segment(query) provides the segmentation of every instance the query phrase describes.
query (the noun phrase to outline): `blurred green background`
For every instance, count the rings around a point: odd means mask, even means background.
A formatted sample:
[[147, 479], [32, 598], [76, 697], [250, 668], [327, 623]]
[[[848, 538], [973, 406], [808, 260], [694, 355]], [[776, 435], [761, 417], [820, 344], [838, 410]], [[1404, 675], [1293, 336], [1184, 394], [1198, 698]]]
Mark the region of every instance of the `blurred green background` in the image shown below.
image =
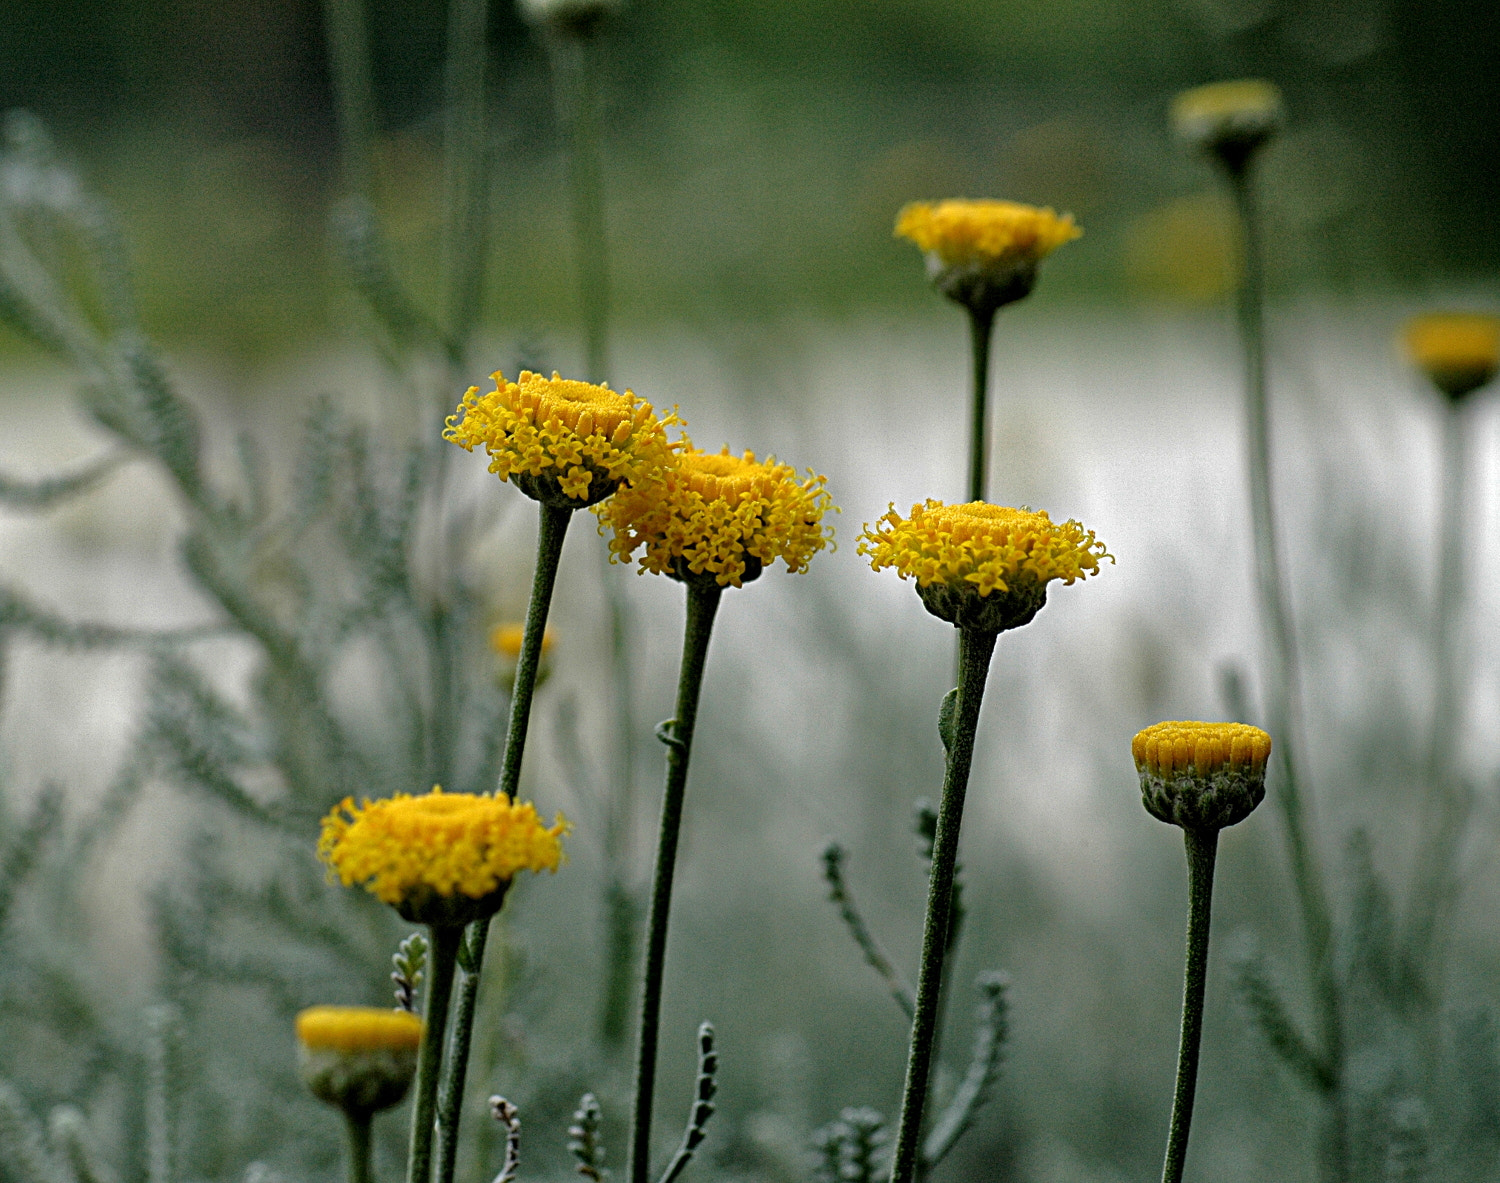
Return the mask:
[[[1233, 271], [1224, 205], [1204, 165], [1178, 151], [1165, 130], [1165, 102], [1177, 88], [1247, 73], [1271, 77], [1287, 92], [1291, 130], [1266, 157], [1275, 285], [1285, 291], [1429, 291], [1493, 272], [1500, 263], [1500, 69], [1500, 8], [1474, 0], [1056, 0], [1012, 6], [972, 0], [654, 0], [630, 4], [608, 32], [602, 85], [617, 312], [625, 323], [840, 310], [932, 298], [914, 278], [910, 246], [891, 241], [893, 215], [905, 200], [955, 195], [1011, 197], [1075, 212], [1088, 236], [1048, 265], [1049, 295], [1109, 302], [1218, 301]], [[146, 298], [148, 326], [162, 338], [246, 358], [304, 345], [349, 320], [325, 232], [336, 150], [321, 8], [311, 0], [11, 1], [0, 15], [0, 107], [28, 107], [49, 121], [95, 185], [121, 209]], [[575, 319], [563, 160], [544, 47], [509, 3], [494, 4], [490, 27], [499, 226], [487, 276], [487, 317], [493, 324], [567, 326]], [[442, 3], [371, 3], [381, 138], [378, 204], [413, 285], [435, 273]]]

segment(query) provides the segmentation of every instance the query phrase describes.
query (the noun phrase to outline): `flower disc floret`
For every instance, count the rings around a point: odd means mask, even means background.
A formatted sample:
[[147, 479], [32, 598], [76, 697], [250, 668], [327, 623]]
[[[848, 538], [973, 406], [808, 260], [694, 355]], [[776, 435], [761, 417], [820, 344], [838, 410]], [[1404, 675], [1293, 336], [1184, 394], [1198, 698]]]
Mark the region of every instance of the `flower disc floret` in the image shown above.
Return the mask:
[[346, 886], [361, 885], [411, 921], [435, 925], [462, 924], [497, 912], [513, 876], [520, 871], [555, 871], [562, 858], [561, 838], [569, 826], [560, 815], [550, 827], [542, 822], [532, 804], [512, 802], [502, 796], [446, 794], [436, 787], [430, 794], [356, 803], [348, 797], [323, 820], [318, 855]]
[[1500, 317], [1478, 313], [1435, 313], [1414, 317], [1407, 325], [1405, 335], [1406, 350], [1411, 360], [1440, 389], [1453, 398], [1459, 398], [1491, 382], [1500, 370]]
[[1159, 820], [1187, 828], [1218, 830], [1244, 819], [1264, 799], [1266, 767], [1272, 746], [1270, 736], [1261, 729], [1242, 723], [1213, 723], [1190, 721], [1165, 721], [1139, 731], [1132, 741], [1132, 753], [1140, 778], [1143, 806]]
[[408, 1011], [364, 1006], [336, 1006], [322, 1005], [303, 1010], [296, 1016], [295, 1027], [298, 1041], [308, 1049], [341, 1051], [396, 1050], [417, 1050], [423, 1031], [422, 1019]]
[[475, 386], [467, 391], [454, 415], [447, 417], [443, 438], [470, 451], [482, 446], [491, 458], [489, 470], [548, 506], [577, 509], [598, 503], [624, 485], [655, 478], [671, 461], [674, 446], [667, 439], [665, 427], [679, 421], [673, 414], [659, 420], [651, 405], [628, 390], [621, 395], [605, 386], [524, 372], [512, 383], [500, 373], [493, 374], [496, 390], [481, 396]]
[[936, 500], [914, 505], [906, 518], [891, 510], [860, 535], [859, 552], [867, 556], [874, 571], [893, 567], [902, 579], [912, 578], [928, 611], [957, 626], [997, 632], [1027, 624], [1045, 603], [1046, 585], [1056, 579], [1068, 584], [1098, 572], [1101, 558], [1114, 559], [1090, 530], [1073, 520], [1055, 524], [1047, 513], [974, 502], [950, 506]]
[[1037, 264], [1054, 250], [1082, 234], [1070, 214], [1059, 215], [1053, 210], [1010, 201], [952, 199], [908, 204], [898, 215], [894, 233], [913, 242], [926, 254], [929, 277], [944, 295], [974, 309], [991, 311], [1028, 294], [1035, 284]]
[[758, 577], [764, 567], [781, 558], [791, 572], [805, 571], [812, 556], [828, 544], [832, 533], [821, 521], [832, 505], [823, 477], [809, 472], [805, 477], [771, 457], [759, 462], [752, 451], [736, 457], [726, 449], [717, 454], [699, 452], [689, 445], [661, 480], [632, 485], [598, 508], [601, 524], [612, 529], [611, 552], [619, 560], [628, 561], [640, 550], [640, 570], [669, 575], [684, 581], [702, 579], [737, 587]]

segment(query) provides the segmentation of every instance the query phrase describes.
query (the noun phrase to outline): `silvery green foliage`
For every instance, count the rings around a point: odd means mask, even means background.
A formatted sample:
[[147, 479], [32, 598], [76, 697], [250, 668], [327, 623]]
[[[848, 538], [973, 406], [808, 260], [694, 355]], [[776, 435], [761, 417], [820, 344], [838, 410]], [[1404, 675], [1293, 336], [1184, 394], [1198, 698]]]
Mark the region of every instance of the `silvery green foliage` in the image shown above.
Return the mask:
[[[274, 484], [254, 439], [240, 435], [227, 465], [209, 463], [208, 445], [221, 428], [184, 398], [140, 326], [126, 258], [108, 213], [59, 158], [38, 120], [12, 113], [0, 153], [0, 318], [73, 366], [82, 381], [83, 406], [114, 444], [81, 469], [31, 482], [0, 476], [0, 505], [42, 512], [97, 487], [124, 463], [146, 465], [173, 494], [185, 519], [178, 555], [207, 609], [200, 628], [155, 632], [80, 621], [63, 605], [37, 605], [17, 590], [0, 587], [0, 670], [14, 640], [86, 652], [132, 648], [145, 654], [149, 670], [132, 741], [96, 810], [78, 825], [74, 857], [84, 860], [123, 821], [147, 784], [164, 785], [203, 807], [180, 872], [157, 889], [154, 904], [164, 992], [184, 1045], [221, 1047], [225, 1005], [248, 989], [257, 1001], [236, 1011], [264, 1017], [236, 1024], [235, 1056], [184, 1056], [165, 1077], [137, 1040], [94, 1035], [97, 1007], [46, 965], [30, 968], [29, 1009], [64, 1010], [77, 1047], [99, 1046], [90, 1086], [137, 1090], [141, 1076], [172, 1083], [174, 1142], [164, 1140], [166, 1110], [142, 1113], [152, 1137], [132, 1140], [153, 1183], [182, 1171], [208, 1176], [237, 1172], [258, 1153], [274, 1164], [330, 1164], [339, 1144], [299, 1087], [285, 1046], [295, 1010], [330, 998], [376, 1000], [401, 928], [392, 914], [364, 893], [329, 889], [308, 853], [321, 817], [345, 796], [382, 796], [440, 784], [453, 791], [488, 791], [496, 781], [506, 699], [488, 663], [477, 590], [464, 579], [462, 558], [484, 521], [446, 512], [440, 497], [451, 447], [440, 440], [435, 407], [412, 438], [381, 437], [326, 398], [311, 400], [285, 483]], [[56, 823], [57, 796], [46, 794], [15, 842], [0, 846], [0, 920]], [[228, 687], [198, 643], [210, 638], [249, 653], [254, 668], [247, 688]], [[360, 668], [364, 696], [338, 693], [334, 671]], [[366, 280], [375, 272], [367, 232]]]

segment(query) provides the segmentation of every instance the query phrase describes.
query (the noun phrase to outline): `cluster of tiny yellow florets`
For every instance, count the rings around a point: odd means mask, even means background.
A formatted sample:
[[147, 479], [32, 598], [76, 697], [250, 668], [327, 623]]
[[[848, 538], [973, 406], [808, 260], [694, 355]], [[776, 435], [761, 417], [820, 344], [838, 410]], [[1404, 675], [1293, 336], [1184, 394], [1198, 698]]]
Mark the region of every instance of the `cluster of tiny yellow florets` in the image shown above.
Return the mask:
[[721, 586], [738, 586], [780, 557], [792, 573], [804, 570], [813, 554], [824, 548], [831, 536], [820, 520], [831, 505], [824, 477], [810, 473], [805, 477], [771, 457], [759, 462], [749, 450], [742, 456], [698, 452], [689, 444], [660, 480], [631, 485], [597, 508], [602, 524], [613, 529], [612, 554], [627, 562], [641, 548], [641, 570], [682, 576], [682, 568], [694, 575], [711, 574]]
[[1242, 723], [1213, 723], [1182, 721], [1165, 721], [1138, 732], [1132, 741], [1132, 754], [1139, 770], [1164, 778], [1185, 773], [1206, 777], [1225, 768], [1243, 769], [1253, 774], [1263, 773], [1271, 748], [1271, 738], [1264, 730]]
[[348, 797], [323, 820], [318, 855], [346, 886], [362, 885], [383, 902], [396, 906], [416, 895], [486, 897], [507, 883], [519, 871], [556, 871], [562, 856], [560, 839], [568, 825], [560, 816], [551, 827], [544, 825], [532, 804], [513, 802], [502, 796], [445, 794], [437, 787], [427, 796], [398, 795], [393, 798], [356, 804]]
[[872, 569], [894, 568], [903, 579], [914, 578], [920, 588], [937, 582], [973, 585], [981, 598], [997, 590], [1005, 593], [1018, 579], [1041, 585], [1057, 578], [1068, 584], [1099, 571], [1099, 559], [1110, 557], [1103, 543], [1075, 520], [1055, 524], [1045, 511], [1035, 512], [978, 502], [949, 506], [935, 499], [914, 506], [906, 519], [892, 509], [862, 533], [858, 552], [869, 557]]
[[308, 1049], [347, 1052], [383, 1050], [416, 1050], [421, 1040], [424, 1022], [417, 1016], [407, 1011], [360, 1006], [324, 1006], [306, 1008], [296, 1016], [295, 1027], [298, 1040]]
[[1009, 201], [951, 199], [932, 203], [912, 203], [900, 210], [895, 229], [896, 236], [907, 238], [923, 250], [935, 254], [946, 266], [971, 263], [993, 264], [1034, 263], [1082, 234], [1071, 215], [1057, 215], [1054, 210]]
[[456, 412], [445, 421], [444, 438], [468, 450], [481, 445], [491, 457], [490, 470], [506, 481], [518, 477], [554, 478], [564, 495], [583, 505], [596, 502], [619, 486], [654, 477], [672, 458], [664, 426], [678, 421], [673, 414], [659, 420], [650, 404], [627, 390], [623, 395], [603, 386], [523, 371], [514, 383], [495, 373], [496, 390], [482, 396], [471, 386]]

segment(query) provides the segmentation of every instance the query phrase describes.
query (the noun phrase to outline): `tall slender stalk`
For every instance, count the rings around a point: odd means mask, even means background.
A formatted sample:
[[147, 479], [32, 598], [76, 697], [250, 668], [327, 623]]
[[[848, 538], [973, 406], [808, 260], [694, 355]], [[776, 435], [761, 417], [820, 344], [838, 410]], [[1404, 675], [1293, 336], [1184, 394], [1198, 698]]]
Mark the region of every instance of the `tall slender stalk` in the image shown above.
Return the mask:
[[1462, 400], [1449, 398], [1446, 402], [1442, 449], [1443, 484], [1440, 505], [1440, 548], [1433, 647], [1434, 652], [1435, 698], [1428, 759], [1429, 805], [1423, 814], [1427, 822], [1423, 845], [1419, 852], [1407, 921], [1406, 952], [1410, 965], [1420, 967], [1429, 986], [1435, 990], [1441, 976], [1442, 926], [1455, 892], [1455, 857], [1472, 805], [1459, 777], [1455, 754], [1463, 717], [1464, 693], [1463, 646], [1459, 628], [1464, 598], [1463, 571], [1467, 523], [1467, 488], [1471, 459]]
[[[536, 566], [511, 701], [511, 714], [498, 789], [513, 801], [517, 794], [529, 721], [549, 609], [566, 532], [574, 510], [541, 504]], [[451, 1183], [456, 1162], [459, 1131], [475, 1013], [491, 917], [468, 925], [446, 1080], [437, 1113], [440, 1132], [437, 1183]]]
[[371, 1167], [371, 1135], [372, 1113], [364, 1110], [353, 1111], [345, 1110], [348, 1151], [347, 1183], [374, 1183]]
[[419, 1054], [413, 1104], [407, 1175], [407, 1183], [430, 1183], [437, 1094], [456, 962], [460, 943], [464, 938], [464, 930], [457, 926], [437, 925], [430, 928], [429, 980], [424, 1018], [425, 1028]]
[[445, 282], [448, 338], [456, 355], [449, 360], [455, 367], [462, 366], [462, 351], [480, 315], [487, 250], [486, 213], [488, 198], [489, 153], [485, 133], [487, 0], [450, 0], [444, 85], [442, 274]]
[[341, 145], [340, 162], [343, 186], [350, 193], [369, 196], [373, 186], [373, 149], [375, 137], [375, 108], [371, 75], [369, 37], [365, 7], [361, 0], [324, 0], [325, 33], [328, 41], [336, 114]]
[[1204, 1012], [1211, 915], [1211, 904], [1218, 830], [1184, 827], [1188, 872], [1188, 912], [1183, 1002], [1176, 1086], [1162, 1176], [1163, 1183], [1180, 1183], [1183, 1175], [1194, 1103]]
[[695, 579], [687, 583], [687, 610], [675, 715], [659, 732], [667, 748], [667, 766], [650, 906], [641, 995], [629, 1183], [649, 1183], [651, 1127], [662, 987], [674, 870], [694, 730], [709, 641], [723, 589], [714, 581]]
[[1265, 634], [1265, 706], [1268, 730], [1277, 737], [1272, 759], [1280, 764], [1275, 793], [1301, 918], [1318, 1015], [1320, 1050], [1335, 1082], [1329, 1096], [1328, 1161], [1340, 1164], [1333, 1177], [1340, 1177], [1347, 1158], [1342, 1095], [1343, 1050], [1342, 1001], [1334, 963], [1332, 921], [1315, 846], [1309, 835], [1311, 810], [1300, 794], [1297, 757], [1301, 750], [1302, 702], [1294, 632], [1287, 607], [1276, 529], [1270, 465], [1270, 431], [1264, 320], [1264, 266], [1259, 213], [1253, 190], [1248, 158], [1237, 163], [1225, 161], [1243, 237], [1244, 275], [1237, 300], [1237, 317], [1245, 368], [1248, 463], [1256, 585]]
[[972, 386], [968, 489], [968, 502], [987, 500], [988, 446], [987, 407], [988, 403], [988, 376], [992, 331], [996, 310], [981, 304], [969, 305], [972, 363]]
[[569, 169], [576, 267], [584, 334], [586, 379], [594, 383], [606, 382], [609, 369], [608, 317], [609, 311], [609, 273], [601, 143], [598, 114], [596, 28], [552, 36], [558, 114], [569, 140]]
[[900, 1118], [892, 1164], [891, 1183], [911, 1183], [917, 1171], [923, 1119], [938, 1017], [938, 1004], [947, 949], [953, 884], [964, 802], [973, 756], [974, 738], [988, 670], [998, 633], [963, 628], [960, 632], [958, 687], [934, 842], [914, 1015]]

